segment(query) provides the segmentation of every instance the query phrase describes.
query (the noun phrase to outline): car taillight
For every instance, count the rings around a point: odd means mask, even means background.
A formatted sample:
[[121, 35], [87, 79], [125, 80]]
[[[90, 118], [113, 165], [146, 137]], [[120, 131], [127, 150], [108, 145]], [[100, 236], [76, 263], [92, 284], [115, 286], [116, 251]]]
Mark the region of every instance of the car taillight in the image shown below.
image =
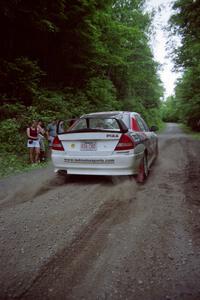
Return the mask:
[[52, 148], [52, 150], [60, 151], [64, 151], [63, 145], [62, 144], [58, 137], [59, 136], [56, 136], [53, 141]]
[[115, 151], [125, 150], [129, 150], [134, 149], [135, 146], [134, 141], [130, 136], [126, 134], [122, 134], [122, 136], [121, 136], [119, 141], [115, 149]]

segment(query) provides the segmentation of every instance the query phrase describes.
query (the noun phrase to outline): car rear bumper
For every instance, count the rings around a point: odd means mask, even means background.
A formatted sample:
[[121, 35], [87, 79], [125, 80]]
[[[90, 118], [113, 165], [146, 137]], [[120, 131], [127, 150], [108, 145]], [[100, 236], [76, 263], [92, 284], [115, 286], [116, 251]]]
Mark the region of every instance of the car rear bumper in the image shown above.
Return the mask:
[[65, 155], [58, 153], [58, 151], [54, 151], [52, 154], [52, 160], [54, 167], [55, 172], [61, 171], [65, 171], [69, 174], [86, 175], [129, 175], [137, 174], [140, 161], [142, 155], [130, 154], [128, 155], [124, 154], [120, 154], [109, 156], [104, 157], [98, 156], [87, 157], [83, 156], [74, 157]]

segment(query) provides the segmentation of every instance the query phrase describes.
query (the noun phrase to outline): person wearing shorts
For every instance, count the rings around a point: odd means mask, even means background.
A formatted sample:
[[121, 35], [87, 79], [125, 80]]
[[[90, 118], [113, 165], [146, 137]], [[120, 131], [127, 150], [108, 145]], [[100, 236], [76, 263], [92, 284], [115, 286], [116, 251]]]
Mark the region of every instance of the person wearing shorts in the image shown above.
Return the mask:
[[37, 163], [39, 162], [40, 148], [38, 133], [38, 129], [37, 125], [38, 125], [36, 121], [33, 121], [30, 127], [27, 128], [27, 138], [28, 136], [27, 146], [29, 149], [29, 155], [30, 161], [33, 165], [33, 163]]

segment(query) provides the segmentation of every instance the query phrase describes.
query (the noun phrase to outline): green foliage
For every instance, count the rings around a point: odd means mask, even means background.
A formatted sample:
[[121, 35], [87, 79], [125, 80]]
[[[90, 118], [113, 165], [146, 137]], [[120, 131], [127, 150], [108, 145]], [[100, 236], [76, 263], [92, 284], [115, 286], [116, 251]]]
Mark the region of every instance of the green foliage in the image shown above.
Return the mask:
[[180, 126], [183, 131], [188, 134], [189, 134], [195, 139], [200, 141], [200, 132], [193, 131], [192, 129], [184, 124], [181, 124]]
[[28, 159], [25, 162], [22, 158], [21, 160], [21, 156], [18, 156], [15, 154], [10, 153], [6, 155], [1, 153], [0, 156], [0, 177], [6, 176], [7, 175], [12, 174], [18, 170], [23, 170], [27, 167], [27, 163]]
[[0, 122], [1, 130], [1, 135], [0, 152], [3, 153], [11, 152], [16, 153], [24, 153], [24, 148], [23, 144], [25, 143], [25, 139], [24, 139], [23, 135], [20, 134], [20, 126], [19, 122], [15, 119], [7, 119]]
[[86, 94], [88, 99], [91, 104], [90, 109], [92, 111], [103, 111], [116, 110], [120, 108], [120, 104], [121, 103], [116, 100], [116, 91], [111, 81], [106, 79], [96, 78], [92, 78], [88, 83], [86, 87]]
[[6, 103], [2, 105], [0, 111], [0, 120], [4, 120], [6, 119], [13, 118], [20, 119], [20, 118], [24, 113], [26, 109], [26, 107], [20, 103]]
[[102, 25], [105, 32], [104, 42], [107, 46], [108, 52], [107, 58], [108, 62], [108, 66], [107, 73], [116, 88], [117, 94], [117, 98], [124, 102], [130, 101], [137, 102], [146, 108], [159, 107], [159, 100], [163, 92], [160, 80], [157, 74], [157, 64], [154, 62], [151, 51], [149, 47], [147, 35], [150, 20], [148, 16], [142, 12], [143, 1], [114, 1], [114, 5], [107, 21]]
[[197, 59], [200, 55], [200, 47], [199, 42], [200, 36], [199, 31], [200, 33], [200, 24], [199, 20], [200, 12], [200, 5], [199, 1], [187, 0], [175, 0], [173, 7], [175, 12], [171, 18], [171, 26], [172, 34], [178, 34], [182, 37], [182, 42], [178, 49], [174, 50], [177, 66], [182, 67], [190, 67], [196, 65]]
[[177, 68], [181, 68], [183, 75], [179, 80], [177, 84], [176, 90], [176, 94], [177, 112], [176, 116], [184, 123], [188, 125], [195, 130], [200, 130], [200, 62], [200, 24], [199, 20], [200, 12], [200, 1], [184, 0], [176, 0], [174, 6], [175, 12], [171, 19], [171, 27], [172, 33], [178, 32], [182, 39], [182, 42], [178, 49], [174, 49], [174, 55]]
[[[90, 83], [95, 79], [111, 81], [115, 95], [110, 92], [110, 86], [104, 82], [104, 96], [111, 97], [111, 102], [116, 106], [112, 99], [116, 98], [123, 102], [127, 98], [137, 99], [146, 108], [159, 107], [159, 99], [162, 94], [162, 90], [157, 73], [157, 66], [153, 60], [152, 54], [148, 44], [147, 34], [149, 29], [150, 21], [149, 16], [143, 13], [143, 0], [126, 1], [118, 0], [103, 1], [97, 0], [67, 0], [60, 0], [40, 2], [31, 2], [22, 0], [0, 4], [0, 29], [2, 36], [3, 45], [0, 50], [3, 58], [4, 69], [1, 75], [3, 92], [8, 102], [13, 99], [17, 102], [22, 101], [26, 106], [33, 105], [40, 97], [39, 86], [42, 82], [43, 88], [57, 90], [71, 89], [74, 98], [79, 97], [82, 92], [87, 97], [94, 92], [94, 84]], [[111, 104], [102, 103], [102, 107], [110, 108]], [[98, 83], [100, 95], [102, 93], [102, 84]], [[41, 81], [45, 71], [46, 77]], [[87, 90], [90, 85], [93, 91]], [[1, 28], [5, 28], [6, 32], [1, 31]]]
[[32, 165], [28, 164], [28, 155], [18, 155], [11, 153], [6, 154], [6, 155], [1, 153], [0, 156], [0, 177], [2, 177], [26, 171], [28, 171], [32, 170], [36, 168], [43, 168], [47, 166], [47, 163], [44, 163], [40, 165]]
[[197, 65], [197, 67], [189, 68], [186, 69], [183, 77], [179, 81], [176, 88], [176, 98], [178, 102], [179, 112], [180, 121], [190, 126], [192, 129], [200, 131], [200, 87], [199, 83], [200, 75], [200, 69]]
[[154, 126], [152, 125], [156, 125], [160, 130], [163, 126], [163, 123], [161, 117], [160, 109], [156, 108], [151, 108], [147, 110], [145, 110], [142, 114], [142, 115], [146, 121], [149, 127]]

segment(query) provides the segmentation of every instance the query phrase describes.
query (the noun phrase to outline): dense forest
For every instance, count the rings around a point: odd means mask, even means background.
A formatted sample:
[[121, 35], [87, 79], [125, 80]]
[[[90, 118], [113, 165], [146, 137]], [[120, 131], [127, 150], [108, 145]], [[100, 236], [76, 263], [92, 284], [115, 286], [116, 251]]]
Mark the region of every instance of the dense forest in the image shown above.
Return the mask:
[[25, 129], [32, 119], [42, 119], [46, 124], [55, 117], [60, 119], [68, 118], [92, 111], [117, 110], [131, 110], [141, 112], [150, 125], [160, 122], [159, 107], [163, 89], [157, 73], [158, 64], [154, 60], [149, 44], [151, 21], [150, 16], [144, 12], [144, 0], [37, 0], [33, 1], [25, 0], [1, 0], [0, 5], [0, 37], [1, 41], [0, 54], [0, 71], [1, 127], [1, 153], [22, 153], [27, 151], [25, 145]]
[[175, 96], [169, 97], [164, 105], [164, 114], [165, 120], [172, 121], [180, 121], [187, 124], [195, 130], [200, 131], [200, 0], [176, 0], [173, 6], [174, 12], [170, 21], [170, 28], [172, 36], [176, 36], [178, 34], [181, 38], [181, 44], [178, 48], [174, 47], [173, 52], [174, 59], [177, 70], [181, 71], [182, 75], [177, 84], [175, 91]]

